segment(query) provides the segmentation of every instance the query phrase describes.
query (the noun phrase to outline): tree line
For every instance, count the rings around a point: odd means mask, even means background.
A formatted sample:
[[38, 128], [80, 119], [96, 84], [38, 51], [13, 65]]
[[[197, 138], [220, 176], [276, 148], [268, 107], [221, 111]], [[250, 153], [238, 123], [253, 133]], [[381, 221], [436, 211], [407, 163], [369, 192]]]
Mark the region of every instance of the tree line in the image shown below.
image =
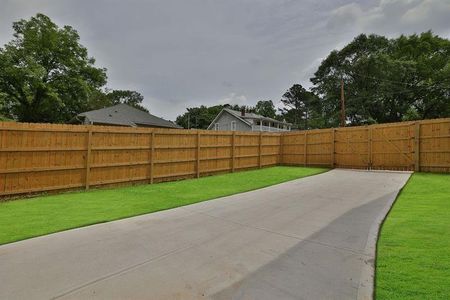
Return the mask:
[[[343, 81], [346, 106], [346, 125], [357, 125], [445, 117], [450, 116], [450, 41], [429, 32], [388, 39], [383, 36], [361, 34], [340, 50], [333, 50], [321, 63], [311, 79], [312, 86], [309, 90], [296, 83], [280, 96], [281, 108], [276, 109], [273, 100], [260, 100], [253, 108], [240, 105], [223, 105], [191, 107], [176, 119], [178, 124], [186, 128], [207, 128], [217, 114], [225, 107], [237, 110], [245, 109], [265, 116], [289, 122], [300, 129], [335, 127], [339, 125], [340, 105], [340, 86]], [[143, 104], [143, 97], [139, 92], [127, 90], [111, 90], [106, 87], [107, 81], [106, 68], [95, 67], [95, 59], [89, 56], [86, 48], [80, 44], [80, 38], [76, 30], [70, 26], [59, 27], [43, 14], [38, 14], [28, 20], [13, 22], [14, 38], [0, 49], [0, 120], [9, 119], [27, 122], [42, 122], [65, 123], [81, 112], [121, 103], [125, 103], [147, 112]]]
[[[344, 86], [346, 125], [359, 125], [446, 117], [450, 117], [450, 41], [428, 32], [389, 39], [382, 36], [361, 34], [340, 50], [334, 50], [324, 59], [311, 79], [312, 86], [309, 91], [299, 84], [294, 84], [279, 98], [283, 108], [262, 115], [288, 121], [300, 129], [339, 127], [341, 104], [340, 100], [341, 80]], [[178, 118], [182, 121], [187, 115], [203, 121], [198, 124], [200, 129], [213, 120], [214, 116], [210, 114], [209, 108], [203, 106], [202, 108], [188, 108], [186, 113]], [[273, 101], [261, 101], [273, 105]], [[218, 111], [216, 105], [212, 111]]]

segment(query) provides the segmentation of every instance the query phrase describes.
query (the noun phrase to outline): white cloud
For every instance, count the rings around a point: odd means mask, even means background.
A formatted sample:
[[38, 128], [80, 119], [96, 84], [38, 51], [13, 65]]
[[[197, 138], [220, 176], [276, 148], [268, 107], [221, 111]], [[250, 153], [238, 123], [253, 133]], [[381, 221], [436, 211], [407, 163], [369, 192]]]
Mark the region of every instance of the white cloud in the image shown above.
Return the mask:
[[445, 36], [449, 36], [450, 14], [450, 0], [381, 0], [377, 5], [365, 8], [361, 5], [357, 3], [352, 3], [341, 6], [332, 11], [327, 26], [338, 32], [342, 31], [358, 33], [362, 32], [384, 34], [390, 36], [395, 36], [401, 34], [407, 34], [418, 33], [430, 30]]
[[447, 30], [448, 35], [450, 28], [449, 24], [450, 14], [450, 0], [425, 0], [418, 5], [408, 10], [402, 17], [402, 23], [406, 25], [415, 26], [422, 24], [426, 24], [431, 28]]
[[238, 95], [235, 93], [230, 93], [230, 94], [220, 99], [219, 98], [218, 104], [229, 104], [236, 105], [234, 104], [245, 105], [249, 105], [247, 97], [244, 95]]
[[328, 22], [327, 27], [330, 29], [334, 29], [339, 31], [342, 27], [353, 26], [360, 26], [361, 17], [364, 13], [360, 5], [356, 3], [349, 3], [337, 8], [331, 12], [331, 17]]

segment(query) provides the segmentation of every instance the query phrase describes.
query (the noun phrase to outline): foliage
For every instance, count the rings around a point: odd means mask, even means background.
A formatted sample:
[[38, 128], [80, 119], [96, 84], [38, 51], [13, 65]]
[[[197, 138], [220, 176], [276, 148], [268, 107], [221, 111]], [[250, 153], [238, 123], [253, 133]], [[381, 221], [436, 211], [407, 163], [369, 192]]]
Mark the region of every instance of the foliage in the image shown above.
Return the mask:
[[5, 115], [0, 115], [0, 121], [13, 121], [13, 120], [9, 118], [4, 116]]
[[402, 118], [402, 121], [407, 121], [420, 120], [420, 116], [416, 108], [412, 107], [410, 107], [405, 113]]
[[345, 84], [346, 115], [351, 125], [371, 123], [395, 122], [410, 118], [418, 119], [445, 117], [450, 115], [450, 41], [433, 35], [430, 31], [419, 35], [404, 36], [394, 39], [389, 39], [381, 36], [361, 34], [341, 50], [332, 51], [321, 64], [311, 80], [314, 85], [312, 91], [320, 97], [322, 113], [328, 121], [328, 126], [337, 126], [339, 122], [340, 98], [340, 80], [343, 79]]
[[9, 243], [15, 241], [69, 229], [133, 216], [167, 209], [234, 194], [248, 191], [295, 179], [320, 173], [327, 169], [319, 168], [284, 167], [272, 167], [258, 170], [239, 172], [196, 179], [112, 189], [94, 190], [84, 192], [68, 193], [0, 203], [0, 244]]
[[240, 111], [245, 110], [247, 112], [252, 113], [256, 113], [256, 108], [254, 107], [242, 105], [234, 104], [236, 105], [227, 104], [223, 105], [224, 108], [233, 109], [231, 110]]
[[376, 274], [376, 299], [450, 299], [450, 259], [448, 253], [450, 246], [450, 209], [449, 202], [450, 174], [437, 174], [415, 173], [400, 194], [382, 227], [377, 247]]
[[257, 110], [253, 107], [251, 107], [236, 105], [224, 104], [226, 105], [219, 105], [208, 107], [203, 105], [198, 107], [187, 108], [186, 112], [176, 118], [176, 123], [184, 128], [191, 129], [189, 128], [203, 129], [207, 129], [216, 116], [219, 114], [222, 109], [226, 108], [238, 111], [245, 109], [246, 112], [254, 112]]
[[22, 20], [13, 23], [14, 39], [0, 49], [0, 90], [6, 95], [3, 99], [5, 106], [10, 107], [10, 114], [21, 121], [30, 122], [62, 122], [68, 120], [74, 115], [86, 109], [90, 96], [106, 83], [105, 69], [94, 67], [95, 59], [88, 57], [87, 49], [80, 44], [78, 32], [69, 26], [59, 27], [43, 14], [38, 14], [29, 20]]
[[265, 100], [267, 101], [262, 100], [260, 101], [258, 101], [254, 109], [254, 112], [257, 114], [267, 117], [271, 118], [275, 118], [276, 116], [276, 110], [272, 100]]
[[143, 101], [144, 97], [139, 93], [135, 91], [125, 90], [110, 90], [106, 89], [105, 91], [100, 90], [94, 91], [89, 100], [88, 106], [88, 110], [93, 110], [111, 106], [119, 104], [126, 104], [146, 112], [149, 112], [148, 109], [143, 106]]
[[313, 115], [317, 117], [317, 113], [315, 112], [320, 112], [319, 106], [320, 102], [316, 95], [309, 91], [308, 91], [299, 84], [294, 84], [290, 89], [283, 94], [281, 101], [284, 106], [281, 110], [282, 116], [289, 122], [295, 125], [297, 128], [306, 129], [310, 128], [309, 121]]
[[0, 113], [7, 117], [26, 122], [67, 122], [79, 113], [119, 103], [125, 103], [143, 110], [147, 111], [142, 105], [143, 95], [133, 91], [111, 91], [103, 89], [107, 79], [106, 69], [95, 67], [95, 60], [89, 56], [86, 48], [79, 43], [80, 38], [76, 30], [69, 26], [59, 27], [48, 17], [42, 14], [38, 14], [28, 20], [22, 20], [13, 23], [14, 39], [0, 49]]
[[124, 104], [134, 107], [143, 111], [148, 112], [148, 110], [144, 107], [142, 105], [144, 97], [139, 93], [135, 91], [125, 90], [113, 90], [113, 91], [106, 93], [106, 98], [110, 101], [111, 105]]
[[9, 110], [7, 106], [6, 99], [7, 95], [1, 92], [0, 93], [0, 121], [10, 121]]
[[184, 128], [188, 128], [206, 129], [217, 115], [225, 107], [221, 105], [207, 107], [203, 105], [199, 107], [187, 108], [187, 112], [181, 115], [176, 118], [176, 123]]

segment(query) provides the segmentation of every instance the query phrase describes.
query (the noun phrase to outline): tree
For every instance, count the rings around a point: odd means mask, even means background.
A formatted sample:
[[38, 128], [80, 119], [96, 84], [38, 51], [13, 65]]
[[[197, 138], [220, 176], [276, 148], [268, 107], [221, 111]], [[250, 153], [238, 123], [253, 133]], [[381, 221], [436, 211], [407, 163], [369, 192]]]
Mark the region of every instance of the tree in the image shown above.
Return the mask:
[[106, 70], [94, 66], [95, 60], [88, 56], [87, 49], [79, 43], [79, 36], [76, 30], [69, 26], [59, 27], [43, 14], [38, 14], [29, 20], [22, 20], [13, 23], [14, 39], [0, 49], [0, 92], [6, 95], [4, 106], [9, 107], [11, 115], [21, 121], [30, 122], [63, 122], [68, 120], [76, 114], [87, 109], [90, 97], [106, 83]]
[[8, 107], [4, 106], [6, 105], [6, 95], [0, 93], [0, 121], [12, 121], [10, 114], [9, 116], [9, 111]]
[[203, 129], [207, 129], [210, 124], [219, 113], [224, 107], [223, 105], [220, 105], [209, 107], [203, 105], [199, 107], [187, 108], [187, 112], [181, 115], [176, 118], [176, 123], [184, 128], [190, 129], [191, 128]]
[[121, 104], [126, 104], [130, 106], [134, 107], [143, 111], [148, 112], [146, 108], [142, 106], [142, 103], [144, 98], [139, 92], [127, 90], [113, 90], [113, 91], [106, 93], [106, 97], [112, 105]]
[[237, 104], [231, 105], [233, 104], [225, 104], [224, 103], [223, 108], [227, 108], [232, 110], [239, 111], [239, 112], [243, 110], [244, 110], [249, 113], [256, 113], [256, 109], [255, 107], [242, 105]]
[[98, 89], [100, 90], [94, 90], [90, 96], [87, 104], [88, 106], [85, 111], [95, 110], [107, 107], [113, 105], [110, 98], [108, 98], [107, 93], [109, 92]]
[[317, 97], [313, 92], [308, 91], [299, 84], [294, 84], [282, 97], [281, 101], [284, 106], [281, 110], [282, 116], [289, 122], [294, 124], [297, 128], [306, 129], [311, 128], [309, 121], [314, 113], [319, 114], [320, 110], [318, 108], [319, 102]]
[[258, 101], [255, 107], [255, 113], [256, 113], [263, 116], [271, 118], [275, 118], [276, 116], [276, 110], [272, 101], [273, 100], [266, 100], [268, 101], [260, 100], [262, 101]]
[[208, 107], [203, 105], [198, 107], [187, 108], [187, 112], [181, 115], [176, 118], [176, 123], [184, 128], [191, 129], [189, 128], [203, 129], [207, 129], [216, 116], [219, 114], [222, 109], [226, 108], [231, 109], [236, 111], [240, 111], [244, 108], [246, 112], [255, 112], [257, 108], [253, 107], [234, 104], [235, 105], [227, 104], [223, 105], [219, 105]]
[[434, 35], [429, 31], [419, 35], [403, 36], [403, 35], [396, 39], [392, 48], [392, 59], [411, 65], [408, 76], [404, 78], [409, 80], [404, 82], [405, 88], [409, 88], [411, 97], [410, 102], [413, 104], [407, 108], [407, 112], [417, 111], [419, 119], [446, 117], [450, 116], [450, 40]]
[[420, 118], [434, 118], [450, 116], [450, 97], [449, 93], [450, 81], [450, 41], [434, 35], [429, 31], [420, 35], [402, 36], [395, 39], [389, 39], [382, 36], [361, 34], [341, 50], [332, 51], [319, 67], [311, 81], [315, 86], [311, 90], [319, 96], [324, 117], [329, 126], [335, 126], [339, 125], [340, 97], [340, 80], [344, 80], [345, 92], [347, 121], [353, 125], [389, 122], [396, 122], [409, 117]]

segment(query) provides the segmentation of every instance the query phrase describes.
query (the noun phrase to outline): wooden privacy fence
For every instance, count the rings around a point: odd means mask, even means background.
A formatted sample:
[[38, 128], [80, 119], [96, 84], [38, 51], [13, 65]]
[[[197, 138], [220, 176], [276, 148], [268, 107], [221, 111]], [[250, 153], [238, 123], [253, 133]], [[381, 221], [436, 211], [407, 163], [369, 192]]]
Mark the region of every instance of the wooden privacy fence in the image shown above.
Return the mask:
[[352, 168], [390, 170], [410, 170], [432, 172], [450, 172], [450, 119], [437, 119], [412, 122], [405, 122], [364, 126], [291, 132], [282, 135], [282, 156], [281, 160], [283, 164], [312, 166], [312, 165], [342, 168]]
[[182, 130], [71, 125], [14, 123], [0, 121], [0, 197], [27, 193], [139, 182], [151, 183], [261, 167], [281, 164], [371, 169], [410, 170], [441, 172], [450, 172], [450, 119], [431, 120], [344, 128], [275, 133]]
[[150, 183], [204, 175], [280, 164], [280, 135], [255, 132], [232, 132], [114, 127], [71, 125], [12, 123], [0, 123], [0, 196], [46, 191], [118, 184], [130, 182], [146, 182]]

